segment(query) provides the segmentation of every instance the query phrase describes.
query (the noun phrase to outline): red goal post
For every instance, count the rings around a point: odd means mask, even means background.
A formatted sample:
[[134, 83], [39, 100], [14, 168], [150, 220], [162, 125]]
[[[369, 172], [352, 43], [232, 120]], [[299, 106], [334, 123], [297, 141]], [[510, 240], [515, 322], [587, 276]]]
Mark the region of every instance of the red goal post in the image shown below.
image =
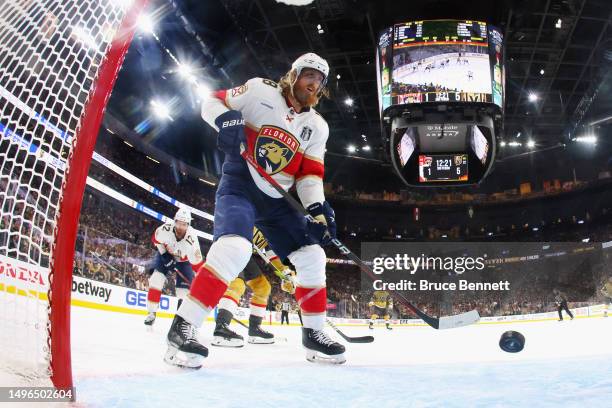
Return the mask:
[[[50, 378], [54, 386], [61, 389], [73, 387], [70, 340], [70, 306], [73, 263], [78, 223], [86, 180], [103, 113], [126, 52], [133, 37], [138, 17], [147, 0], [91, 0], [69, 1], [43, 0], [13, 0], [0, 5], [0, 218], [0, 306], [0, 368], [35, 382]], [[21, 279], [24, 270], [46, 276], [43, 284]]]

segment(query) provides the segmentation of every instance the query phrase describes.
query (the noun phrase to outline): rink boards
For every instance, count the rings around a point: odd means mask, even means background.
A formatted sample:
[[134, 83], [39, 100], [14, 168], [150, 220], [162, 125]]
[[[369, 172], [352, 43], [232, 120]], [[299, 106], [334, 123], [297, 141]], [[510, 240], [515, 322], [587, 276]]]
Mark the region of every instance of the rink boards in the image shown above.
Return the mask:
[[[120, 313], [146, 315], [147, 292], [135, 289], [89, 279], [74, 275], [72, 285], [72, 295], [71, 304], [75, 306]], [[37, 297], [42, 300], [47, 300], [48, 272], [46, 268], [42, 268], [9, 258], [0, 255], [0, 292], [30, 297]], [[559, 319], [556, 311], [544, 313], [504, 316], [482, 317], [478, 324], [501, 324], [513, 322], [533, 322], [553, 320]], [[172, 318], [176, 312], [177, 304], [177, 297], [164, 295], [161, 299], [158, 317], [167, 318]], [[571, 309], [576, 318], [601, 317], [606, 307], [603, 303], [591, 306]], [[331, 318], [337, 325], [368, 325], [368, 319], [338, 318]], [[390, 323], [394, 325], [409, 326], [424, 326], [423, 320], [418, 319], [392, 319]], [[265, 322], [273, 325], [280, 323], [280, 312], [269, 312]], [[239, 307], [235, 315], [240, 320], [248, 321], [249, 308]], [[290, 313], [290, 320], [291, 324], [299, 325], [299, 317], [295, 313]], [[213, 319], [212, 315], [209, 320]]]

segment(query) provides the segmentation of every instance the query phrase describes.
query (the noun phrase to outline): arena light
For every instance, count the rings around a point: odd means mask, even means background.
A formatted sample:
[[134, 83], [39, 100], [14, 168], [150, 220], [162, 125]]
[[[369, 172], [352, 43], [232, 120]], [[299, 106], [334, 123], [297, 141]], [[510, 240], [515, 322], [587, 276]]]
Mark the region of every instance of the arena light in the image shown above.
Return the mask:
[[578, 220], [578, 222], [576, 223], [580, 224], [584, 224], [584, 220]]
[[372, 148], [368, 145], [364, 145], [366, 146], [363, 146], [362, 150], [365, 151], [370, 151], [371, 149]]
[[152, 110], [155, 116], [156, 116], [161, 119], [168, 119], [173, 120], [171, 116], [170, 115], [170, 111], [169, 107], [165, 104], [161, 102], [152, 99], [151, 104]]
[[561, 29], [562, 25], [562, 20], [560, 17], [555, 24], [555, 26], [557, 29]]
[[317, 24], [317, 28], [318, 34], [322, 35], [323, 33], [324, 35], [324, 30], [321, 25], [322, 24]]
[[544, 75], [545, 71], [546, 70], [542, 69], [540, 71], [540, 75]]
[[528, 100], [531, 102], [535, 102], [539, 99], [538, 95], [534, 92], [530, 92], [528, 96]]
[[217, 185], [215, 183], [201, 178], [198, 178], [200, 181], [204, 183], [209, 185], [213, 186]]
[[355, 153], [357, 149], [356, 148], [354, 145], [348, 145], [347, 147], [347, 151], [350, 153]]
[[189, 64], [185, 63], [180, 63], [178, 64], [178, 68], [177, 70], [180, 76], [185, 79], [192, 82], [196, 80], [193, 74], [194, 69]]
[[531, 140], [530, 139], [527, 143], [527, 147], [530, 148], [534, 148], [535, 146], [535, 141]]
[[139, 18], [138, 17], [137, 25], [140, 31], [141, 31], [148, 34], [153, 34], [155, 29], [155, 24], [152, 17], [150, 15], [146, 14], [141, 14]]
[[130, 147], [134, 148], [133, 147], [133, 145], [128, 142], [124, 140], [123, 142]]
[[338, 73], [336, 77], [339, 81], [341, 79], [341, 75], [339, 74]]
[[354, 100], [352, 98], [348, 97], [344, 100], [345, 105], [350, 106], [352, 106], [354, 102]]
[[513, 141], [511, 142], [510, 143], [509, 141], [508, 146], [514, 147], [517, 147], [522, 146], [522, 143]]
[[590, 238], [583, 238], [582, 241], [584, 243], [588, 243], [590, 242]]
[[156, 163], [157, 164], [161, 163], [157, 160], [147, 155], [146, 154], [146, 158]]
[[588, 135], [584, 136], [580, 136], [575, 138], [575, 141], [580, 143], [589, 144], [596, 144], [597, 142], [597, 137], [594, 135]]

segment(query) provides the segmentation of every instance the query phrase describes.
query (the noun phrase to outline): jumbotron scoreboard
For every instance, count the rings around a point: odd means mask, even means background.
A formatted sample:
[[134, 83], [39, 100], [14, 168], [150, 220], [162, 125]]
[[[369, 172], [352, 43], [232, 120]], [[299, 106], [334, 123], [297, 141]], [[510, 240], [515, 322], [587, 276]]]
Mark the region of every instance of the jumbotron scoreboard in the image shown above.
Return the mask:
[[381, 119], [388, 138], [388, 156], [396, 173], [406, 185], [417, 187], [432, 187], [472, 185], [481, 182], [489, 173], [495, 160], [497, 136], [503, 125], [504, 81], [503, 35], [499, 29], [482, 20], [417, 20], [398, 23], [380, 32], [376, 58]]

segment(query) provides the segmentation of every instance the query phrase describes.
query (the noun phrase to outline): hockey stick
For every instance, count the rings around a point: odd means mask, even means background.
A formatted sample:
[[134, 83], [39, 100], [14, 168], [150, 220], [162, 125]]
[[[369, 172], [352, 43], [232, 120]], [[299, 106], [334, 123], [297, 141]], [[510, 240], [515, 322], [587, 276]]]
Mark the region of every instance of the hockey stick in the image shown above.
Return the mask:
[[349, 336], [343, 333], [331, 320], [327, 318], [326, 321], [330, 327], [331, 327], [344, 339], [348, 342], [351, 343], [371, 343], [375, 340], [373, 336], [356, 336], [358, 337]]
[[[350, 343], [370, 343], [374, 341], [374, 336], [361, 336], [355, 337], [344, 334], [330, 319], [326, 319], [326, 321], [329, 325], [331, 327], [346, 341]], [[282, 280], [287, 280], [287, 277], [284, 276], [281, 271], [280, 271], [275, 268], [273, 268], [276, 275]], [[266, 255], [261, 252], [259, 248], [255, 247], [259, 255], [265, 260], [267, 260]]]
[[[470, 325], [475, 323], [481, 318], [476, 310], [452, 316], [444, 316], [439, 318], [430, 316], [416, 307], [398, 291], [390, 291], [396, 299], [397, 299], [412, 311], [427, 324], [436, 329], [444, 329], [455, 328]], [[302, 215], [310, 222], [316, 222], [315, 220], [301, 204], [287, 192], [267, 173], [259, 165], [252, 156], [248, 154], [243, 143], [240, 144], [241, 155], [251, 167], [273, 187], [287, 202], [291, 207]], [[336, 238], [330, 240], [336, 248], [344, 255], [355, 263], [367, 275], [374, 281], [378, 278], [367, 264], [366, 264], [341, 242]]]

